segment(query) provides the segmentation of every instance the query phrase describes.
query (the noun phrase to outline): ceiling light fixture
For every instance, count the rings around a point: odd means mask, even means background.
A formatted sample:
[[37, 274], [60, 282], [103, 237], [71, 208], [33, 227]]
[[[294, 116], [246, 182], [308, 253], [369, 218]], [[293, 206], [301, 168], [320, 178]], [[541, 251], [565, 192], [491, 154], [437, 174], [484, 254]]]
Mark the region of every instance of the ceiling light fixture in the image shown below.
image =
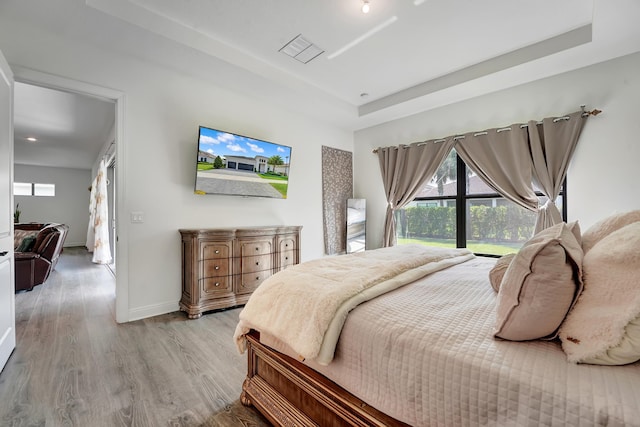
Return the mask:
[[37, 139], [33, 137], [27, 137], [26, 139], [31, 142], [37, 142]]
[[368, 0], [363, 0], [363, 4], [361, 9], [363, 13], [367, 14], [370, 10], [370, 5]]

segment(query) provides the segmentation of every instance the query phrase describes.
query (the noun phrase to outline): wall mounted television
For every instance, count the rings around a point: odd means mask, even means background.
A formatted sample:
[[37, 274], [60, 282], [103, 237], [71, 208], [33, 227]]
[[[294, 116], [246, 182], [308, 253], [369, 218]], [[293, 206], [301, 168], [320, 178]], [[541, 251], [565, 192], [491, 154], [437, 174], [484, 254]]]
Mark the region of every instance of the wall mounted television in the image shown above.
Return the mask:
[[215, 194], [283, 199], [287, 198], [291, 157], [291, 147], [261, 140], [221, 130], [200, 126], [198, 136], [198, 145], [196, 167], [195, 193], [199, 195]]

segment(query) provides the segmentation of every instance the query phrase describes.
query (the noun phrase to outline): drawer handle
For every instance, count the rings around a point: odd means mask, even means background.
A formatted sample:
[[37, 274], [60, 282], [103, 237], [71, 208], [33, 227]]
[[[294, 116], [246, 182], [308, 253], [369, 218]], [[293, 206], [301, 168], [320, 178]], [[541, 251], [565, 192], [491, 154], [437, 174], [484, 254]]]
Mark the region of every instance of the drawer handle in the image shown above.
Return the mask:
[[256, 262], [256, 266], [259, 265], [259, 262]]
[[8, 251], [2, 251], [1, 253], [0, 251], [0, 256], [6, 256], [8, 253]]
[[261, 278], [258, 276], [257, 275], [256, 280], [259, 280]]
[[285, 256], [285, 260], [288, 260], [290, 258], [286, 257]]
[[285, 247], [288, 247], [290, 245], [286, 244], [285, 243]]
[[218, 282], [216, 282], [215, 285], [217, 287], [221, 284]]
[[215, 270], [219, 270], [219, 266], [215, 266]]
[[259, 247], [256, 247], [256, 251], [259, 251]]
[[215, 254], [219, 254], [220, 253], [219, 250], [215, 250]]

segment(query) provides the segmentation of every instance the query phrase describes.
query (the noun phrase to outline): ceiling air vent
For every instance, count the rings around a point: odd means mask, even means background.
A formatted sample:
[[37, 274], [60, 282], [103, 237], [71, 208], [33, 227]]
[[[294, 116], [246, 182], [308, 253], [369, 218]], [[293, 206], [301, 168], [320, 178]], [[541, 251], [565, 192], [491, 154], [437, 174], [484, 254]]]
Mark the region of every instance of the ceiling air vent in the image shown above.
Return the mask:
[[307, 40], [300, 34], [283, 46], [279, 51], [305, 64], [309, 62], [324, 52], [325, 51]]

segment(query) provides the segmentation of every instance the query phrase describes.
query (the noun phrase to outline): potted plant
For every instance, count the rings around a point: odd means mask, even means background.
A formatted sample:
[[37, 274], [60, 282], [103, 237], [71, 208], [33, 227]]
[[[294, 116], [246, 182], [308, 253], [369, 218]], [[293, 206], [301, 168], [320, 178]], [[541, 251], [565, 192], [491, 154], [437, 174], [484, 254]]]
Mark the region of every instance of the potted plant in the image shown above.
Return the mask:
[[20, 216], [21, 212], [19, 209], [19, 202], [16, 206], [14, 213], [14, 223], [19, 223], [20, 221]]

